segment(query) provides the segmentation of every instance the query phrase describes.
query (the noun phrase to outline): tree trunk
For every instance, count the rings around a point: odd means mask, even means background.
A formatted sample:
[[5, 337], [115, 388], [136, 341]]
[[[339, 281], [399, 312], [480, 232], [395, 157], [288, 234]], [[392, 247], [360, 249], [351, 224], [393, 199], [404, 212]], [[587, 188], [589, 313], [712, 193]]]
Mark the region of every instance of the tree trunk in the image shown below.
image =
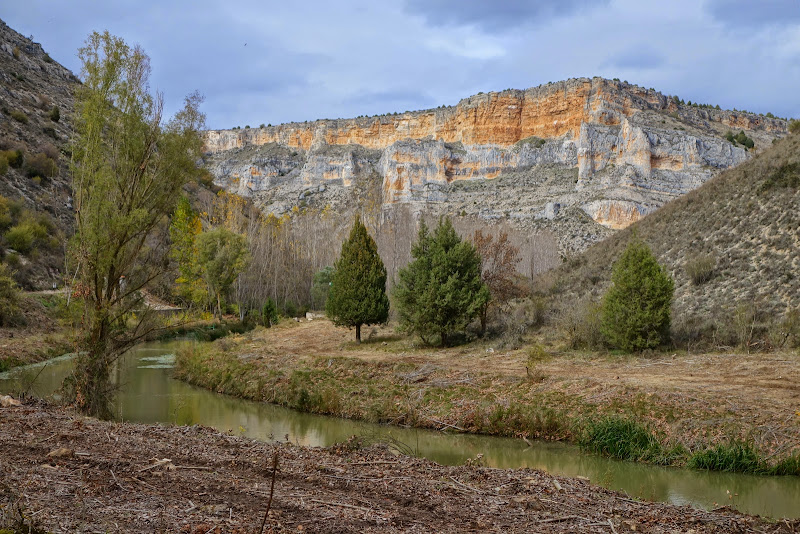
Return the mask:
[[356, 327], [356, 341], [359, 343], [361, 343], [361, 324], [357, 324]]

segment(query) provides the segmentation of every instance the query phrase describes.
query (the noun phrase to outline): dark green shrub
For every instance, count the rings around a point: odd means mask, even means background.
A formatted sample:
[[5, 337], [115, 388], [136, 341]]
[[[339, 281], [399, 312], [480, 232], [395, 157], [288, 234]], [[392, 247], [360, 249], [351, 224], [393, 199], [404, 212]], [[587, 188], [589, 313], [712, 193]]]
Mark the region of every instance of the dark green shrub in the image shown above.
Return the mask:
[[54, 122], [59, 122], [60, 118], [60, 110], [58, 106], [54, 106], [48, 115], [50, 119]]
[[279, 320], [278, 311], [277, 307], [274, 301], [270, 298], [268, 298], [263, 307], [262, 312], [262, 322], [264, 326], [269, 327], [277, 324]]
[[785, 163], [769, 175], [759, 189], [759, 192], [765, 192], [777, 188], [796, 188], [800, 187], [800, 162]]
[[303, 305], [298, 305], [291, 301], [285, 301], [283, 307], [284, 315], [287, 317], [292, 317], [296, 318], [300, 317], [304, 317], [308, 310], [308, 307]]
[[664, 268], [659, 264], [647, 245], [635, 238], [628, 246], [614, 266], [612, 276], [612, 285], [606, 294], [602, 306], [602, 331], [606, 339], [613, 347], [632, 352], [656, 347], [669, 341], [670, 319], [670, 308], [674, 291], [674, 282]]
[[58, 174], [58, 167], [56, 163], [53, 159], [43, 152], [41, 152], [29, 158], [28, 159], [25, 166], [25, 172], [28, 177], [33, 177], [38, 176], [46, 178], [52, 177]]
[[699, 255], [688, 260], [686, 264], [686, 273], [694, 285], [700, 285], [710, 280], [714, 275], [716, 264], [714, 257], [710, 255]]
[[4, 157], [8, 163], [12, 168], [20, 168], [24, 161], [24, 156], [22, 151], [18, 149], [13, 149], [0, 152], [0, 156]]
[[712, 448], [694, 453], [689, 459], [687, 464], [690, 468], [714, 471], [745, 473], [764, 473], [768, 471], [766, 464], [752, 444], [740, 441], [733, 441], [727, 444], [720, 444]]
[[18, 110], [12, 110], [11, 113], [11, 117], [18, 122], [23, 123], [21, 124], [26, 124], [30, 121], [25, 113]]
[[788, 131], [792, 134], [800, 134], [800, 120], [796, 119], [792, 119], [789, 123], [788, 127]]
[[44, 126], [42, 129], [43, 133], [44, 133], [50, 137], [55, 138], [53, 139], [57, 138], [57, 135], [54, 127], [50, 126]]
[[8, 161], [4, 154], [0, 154], [0, 176], [4, 176], [7, 173], [9, 165]]

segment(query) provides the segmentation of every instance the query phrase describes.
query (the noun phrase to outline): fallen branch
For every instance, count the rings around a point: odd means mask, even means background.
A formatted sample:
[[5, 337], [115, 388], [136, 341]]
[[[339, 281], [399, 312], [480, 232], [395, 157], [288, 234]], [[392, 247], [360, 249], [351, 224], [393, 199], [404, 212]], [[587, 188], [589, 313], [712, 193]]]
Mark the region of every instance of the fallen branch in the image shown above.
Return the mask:
[[440, 421], [431, 417], [426, 415], [425, 417], [431, 421], [438, 424], [442, 425], [446, 427], [449, 427], [462, 432], [466, 432], [466, 430], [460, 427]]

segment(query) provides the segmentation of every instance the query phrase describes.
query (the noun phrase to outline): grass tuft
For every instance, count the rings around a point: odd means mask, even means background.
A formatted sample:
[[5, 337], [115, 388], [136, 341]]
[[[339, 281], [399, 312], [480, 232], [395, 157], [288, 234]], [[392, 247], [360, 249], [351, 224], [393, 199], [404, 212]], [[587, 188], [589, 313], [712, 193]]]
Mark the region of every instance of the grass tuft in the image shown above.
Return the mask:
[[741, 441], [733, 441], [727, 444], [719, 444], [711, 448], [694, 453], [688, 460], [688, 467], [696, 469], [726, 472], [761, 474], [769, 472], [767, 465], [753, 444]]

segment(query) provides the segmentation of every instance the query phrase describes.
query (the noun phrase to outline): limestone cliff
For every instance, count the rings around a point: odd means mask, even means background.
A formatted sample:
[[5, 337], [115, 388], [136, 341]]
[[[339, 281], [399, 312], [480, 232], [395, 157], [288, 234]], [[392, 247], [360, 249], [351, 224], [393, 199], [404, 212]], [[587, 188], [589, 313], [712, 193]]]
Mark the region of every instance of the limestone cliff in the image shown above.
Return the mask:
[[[474, 95], [451, 107], [375, 117], [295, 123], [256, 129], [208, 131], [205, 137], [208, 166], [221, 186], [253, 198], [267, 211], [281, 213], [300, 203], [346, 204], [361, 185], [379, 181], [383, 208], [407, 203], [419, 211], [471, 215], [487, 220], [512, 219], [525, 227], [555, 220], [576, 212], [559, 208], [577, 207], [602, 226], [620, 229], [674, 198], [696, 188], [723, 169], [743, 163], [751, 153], [723, 138], [727, 130], [744, 130], [755, 142], [757, 152], [786, 134], [786, 122], [752, 114], [680, 105], [655, 90], [600, 78], [581, 78], [520, 90]], [[565, 248], [579, 249], [588, 244], [583, 237], [571, 235]], [[469, 181], [486, 187], [457, 187]], [[499, 182], [515, 184], [510, 191]]]

